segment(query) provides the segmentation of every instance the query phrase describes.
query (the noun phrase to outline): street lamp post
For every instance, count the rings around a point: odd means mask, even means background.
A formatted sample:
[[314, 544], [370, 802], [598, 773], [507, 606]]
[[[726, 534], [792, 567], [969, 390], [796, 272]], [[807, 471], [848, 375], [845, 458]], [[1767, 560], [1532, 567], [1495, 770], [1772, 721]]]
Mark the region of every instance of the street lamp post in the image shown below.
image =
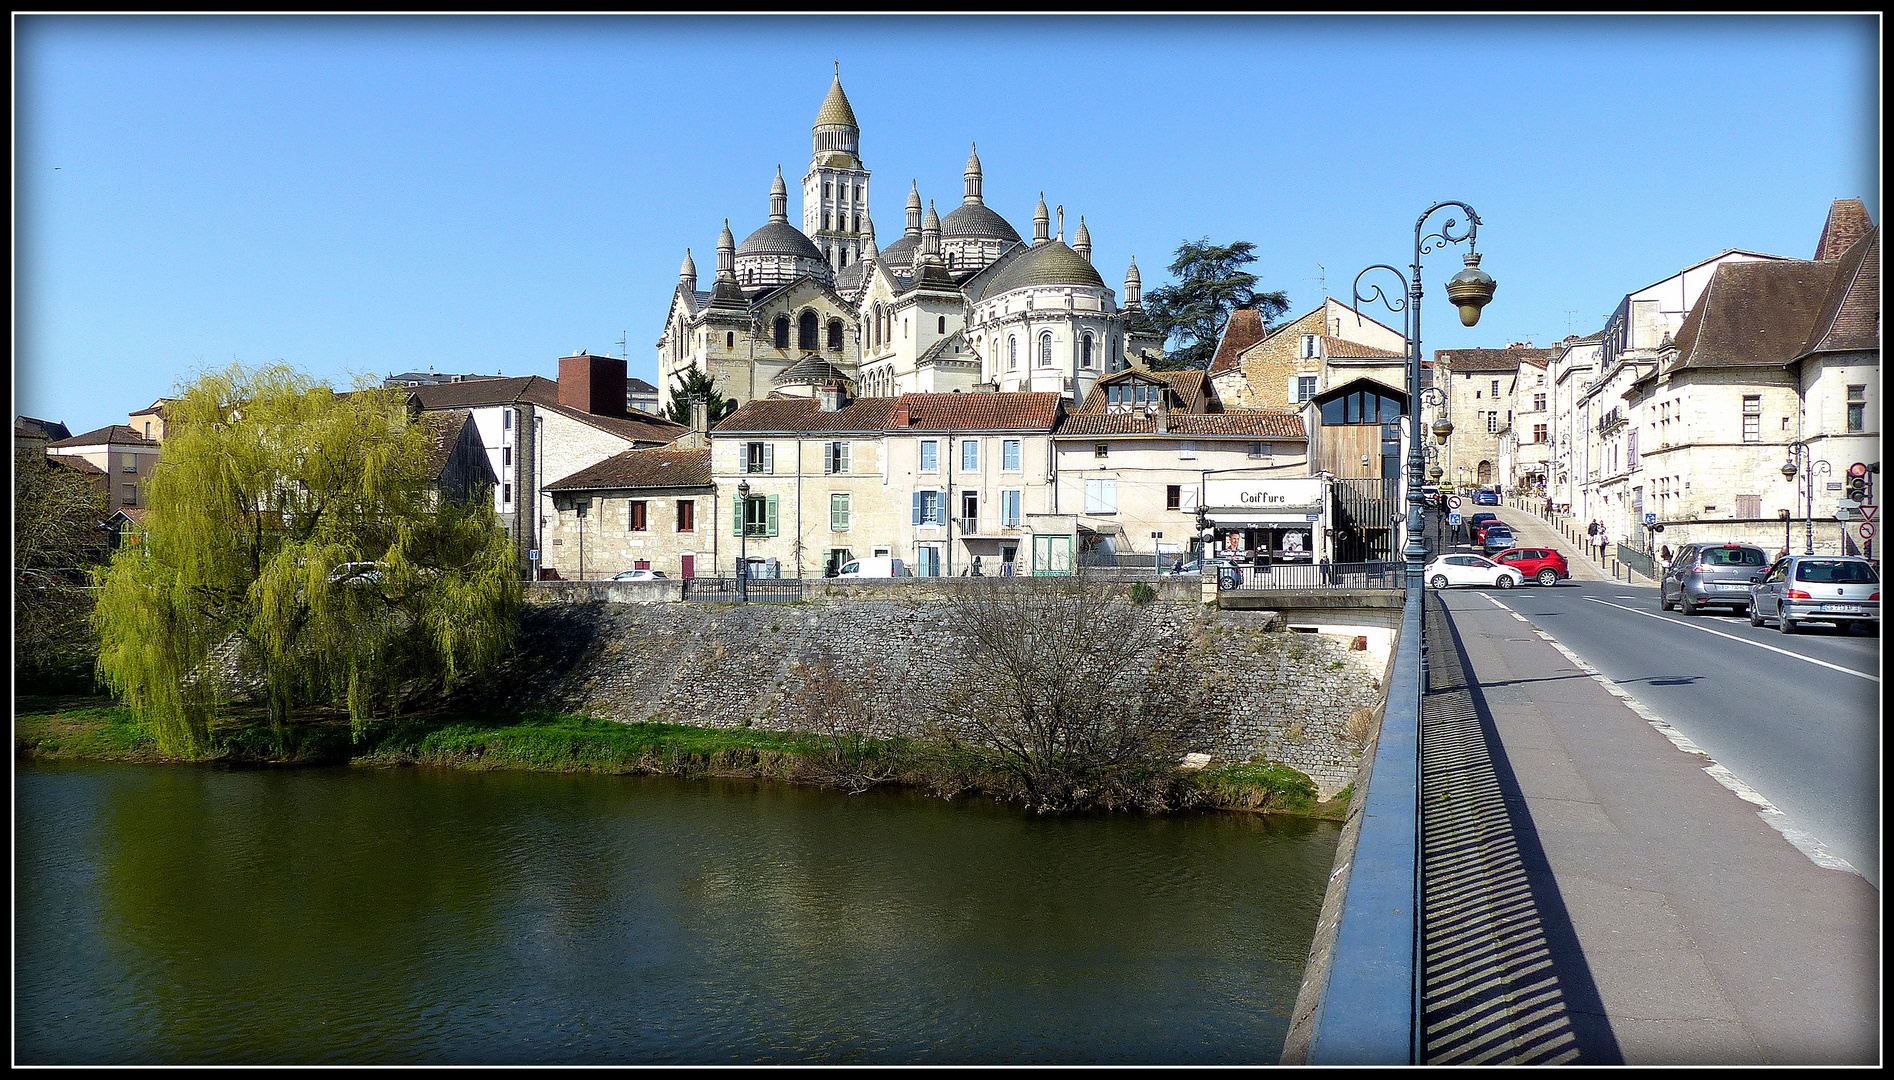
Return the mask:
[[[1788, 446], [1789, 458], [1780, 468], [1785, 480], [1796, 481], [1799, 473], [1801, 480], [1801, 493], [1805, 515], [1805, 554], [1813, 556], [1813, 525], [1814, 487], [1817, 475], [1832, 475], [1832, 465], [1826, 460], [1811, 460], [1811, 450], [1807, 442], [1797, 441]], [[1785, 551], [1788, 545], [1785, 533]]]
[[739, 502], [738, 512], [739, 520], [740, 549], [738, 568], [738, 602], [742, 603], [747, 602], [747, 537], [750, 527], [748, 520], [749, 498], [750, 486], [746, 479], [738, 484]]
[[[1414, 414], [1407, 463], [1406, 521], [1408, 538], [1403, 553], [1406, 563], [1406, 587], [1411, 597], [1419, 591], [1426, 549], [1420, 538], [1421, 510], [1418, 491], [1422, 481], [1423, 455], [1417, 419], [1421, 400], [1421, 306], [1422, 296], [1421, 257], [1437, 248], [1468, 242], [1464, 269], [1446, 283], [1447, 298], [1458, 308], [1464, 326], [1476, 325], [1482, 308], [1491, 300], [1497, 283], [1479, 265], [1481, 256], [1476, 252], [1478, 215], [1466, 202], [1446, 201], [1432, 205], [1417, 219], [1411, 277], [1383, 263], [1363, 270], [1356, 278], [1353, 293], [1354, 306], [1380, 301], [1390, 310], [1404, 314], [1404, 336], [1407, 352], [1407, 387], [1410, 413]], [[1374, 270], [1386, 270], [1402, 280], [1405, 293], [1398, 297], [1390, 295], [1375, 284], [1365, 296], [1361, 290], [1362, 278]], [[1462, 230], [1457, 219], [1449, 217], [1437, 232], [1427, 233], [1426, 222], [1437, 212], [1450, 207], [1463, 211], [1467, 222]]]

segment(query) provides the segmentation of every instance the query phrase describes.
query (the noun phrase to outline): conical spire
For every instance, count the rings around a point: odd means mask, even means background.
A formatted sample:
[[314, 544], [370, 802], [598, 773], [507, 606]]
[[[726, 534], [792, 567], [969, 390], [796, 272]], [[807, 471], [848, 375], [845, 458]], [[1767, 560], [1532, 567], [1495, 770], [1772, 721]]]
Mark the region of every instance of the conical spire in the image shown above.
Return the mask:
[[771, 222], [787, 222], [787, 190], [779, 164], [772, 186], [770, 198], [771, 207], [770, 218]]
[[922, 227], [922, 242], [921, 249], [924, 259], [930, 263], [939, 262], [940, 252], [940, 234], [941, 224], [932, 201], [930, 199]]
[[814, 125], [817, 129], [827, 126], [834, 126], [852, 128], [859, 130], [859, 126], [839, 79], [839, 60], [833, 82], [820, 108]]
[[722, 279], [727, 277], [734, 280], [734, 256], [736, 244], [726, 217], [718, 240], [717, 251], [717, 278]]
[[973, 147], [966, 165], [964, 174], [965, 184], [964, 203], [982, 203], [982, 167], [977, 155], [977, 142]]
[[1034, 215], [1034, 232], [1033, 245], [1037, 246], [1047, 242], [1050, 238], [1050, 214], [1044, 200], [1043, 192], [1041, 191]]
[[1089, 232], [1081, 215], [1080, 222], [1072, 244], [1073, 250], [1088, 262], [1091, 261], [1092, 246]]
[[680, 269], [680, 284], [694, 292], [698, 276], [698, 272], [688, 246], [687, 251]]
[[862, 258], [863, 261], [871, 262], [878, 261], [879, 253], [875, 238], [875, 232], [871, 217], [865, 223]]
[[1127, 270], [1124, 284], [1125, 306], [1130, 307], [1141, 306], [1141, 276], [1135, 262], [1134, 255]]
[[917, 181], [911, 181], [911, 191], [906, 204], [906, 232], [910, 235], [918, 236], [921, 228], [922, 204], [918, 191]]

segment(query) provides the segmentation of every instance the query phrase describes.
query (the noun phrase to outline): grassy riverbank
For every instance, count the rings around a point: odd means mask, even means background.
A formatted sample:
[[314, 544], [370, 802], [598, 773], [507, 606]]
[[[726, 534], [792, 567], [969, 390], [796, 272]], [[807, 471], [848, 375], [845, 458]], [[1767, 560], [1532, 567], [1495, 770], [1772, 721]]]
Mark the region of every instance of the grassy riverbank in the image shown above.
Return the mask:
[[[904, 740], [836, 740], [810, 733], [614, 721], [547, 712], [487, 717], [428, 714], [370, 723], [358, 738], [345, 716], [312, 713], [291, 727], [279, 746], [260, 712], [239, 712], [213, 728], [211, 762], [244, 766], [346, 764], [374, 767], [424, 766], [448, 768], [758, 777], [860, 790], [883, 782], [917, 786], [945, 796], [977, 791], [1004, 796], [1010, 787], [1006, 778], [983, 772], [974, 758], [950, 746]], [[15, 756], [25, 760], [171, 762], [132, 711], [104, 697], [27, 698], [15, 700]], [[1189, 772], [1177, 770], [1162, 801], [1173, 808], [1233, 809], [1339, 820], [1345, 813], [1350, 791], [1321, 803], [1309, 778], [1283, 765], [1256, 761]]]

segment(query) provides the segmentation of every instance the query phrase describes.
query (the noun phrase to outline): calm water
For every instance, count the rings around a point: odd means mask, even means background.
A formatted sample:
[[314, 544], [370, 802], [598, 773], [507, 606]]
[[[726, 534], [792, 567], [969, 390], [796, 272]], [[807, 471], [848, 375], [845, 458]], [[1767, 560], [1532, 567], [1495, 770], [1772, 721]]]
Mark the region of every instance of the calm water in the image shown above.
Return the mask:
[[336, 769], [236, 772], [202, 767], [21, 766], [16, 773], [16, 1053], [18, 1062], [697, 1062], [1275, 1062], [1281, 1048], [1336, 843], [1336, 825], [1235, 816], [1050, 818], [887, 791], [852, 798], [818, 790], [745, 782], [452, 771]]

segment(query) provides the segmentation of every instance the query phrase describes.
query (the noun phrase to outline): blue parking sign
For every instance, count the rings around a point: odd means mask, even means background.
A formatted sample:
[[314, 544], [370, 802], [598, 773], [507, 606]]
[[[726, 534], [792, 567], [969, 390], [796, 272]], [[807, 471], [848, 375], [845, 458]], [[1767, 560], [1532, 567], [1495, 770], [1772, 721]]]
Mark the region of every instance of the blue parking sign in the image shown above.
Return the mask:
[[1644, 524], [1648, 525], [1655, 524], [1657, 517], [1656, 513], [1650, 512], [1644, 513]]
[[1458, 526], [1462, 524], [1462, 514], [1455, 512], [1450, 514], [1448, 520], [1450, 525], [1454, 526]]

